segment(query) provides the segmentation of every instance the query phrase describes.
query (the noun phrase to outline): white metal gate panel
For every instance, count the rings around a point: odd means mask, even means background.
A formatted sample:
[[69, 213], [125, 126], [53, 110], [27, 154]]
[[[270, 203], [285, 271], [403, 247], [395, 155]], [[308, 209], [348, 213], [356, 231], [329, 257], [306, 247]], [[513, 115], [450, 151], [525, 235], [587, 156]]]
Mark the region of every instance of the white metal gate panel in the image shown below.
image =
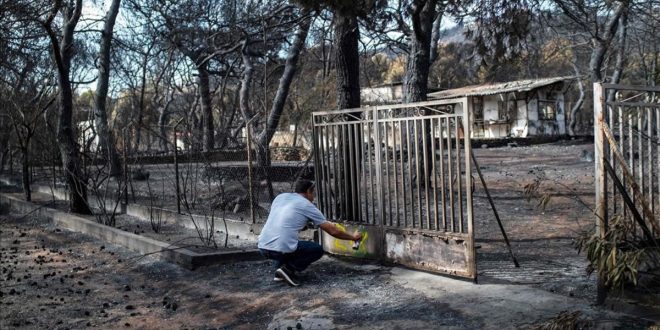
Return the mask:
[[416, 268], [476, 279], [472, 206], [472, 182], [470, 156], [470, 123], [467, 97], [449, 100], [381, 106], [336, 111], [314, 112], [313, 117], [314, 131], [315, 169], [319, 207], [329, 218], [344, 224], [347, 230], [362, 230], [366, 237], [358, 249], [352, 249], [351, 242], [336, 240], [328, 235], [323, 236], [324, 249], [332, 253], [361, 257], [380, 258]]

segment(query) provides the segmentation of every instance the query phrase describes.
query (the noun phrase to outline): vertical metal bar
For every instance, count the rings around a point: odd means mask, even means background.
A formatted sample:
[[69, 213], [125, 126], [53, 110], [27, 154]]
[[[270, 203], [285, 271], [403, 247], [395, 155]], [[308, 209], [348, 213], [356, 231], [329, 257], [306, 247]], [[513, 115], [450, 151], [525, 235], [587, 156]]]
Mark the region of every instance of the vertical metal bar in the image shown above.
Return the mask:
[[383, 187], [380, 187], [383, 191], [385, 199], [384, 200], [384, 206], [387, 210], [387, 215], [383, 217], [383, 220], [386, 225], [391, 226], [392, 222], [392, 206], [390, 186], [390, 180], [391, 182], [389, 167], [389, 156], [388, 133], [388, 123], [387, 119], [382, 121], [383, 127], [383, 137], [379, 141], [379, 143], [383, 144], [384, 152], [384, 174]]
[[325, 214], [328, 212], [325, 209], [325, 203], [323, 199], [324, 195], [323, 190], [323, 185], [322, 172], [319, 168], [321, 161], [320, 157], [321, 153], [318, 136], [320, 127], [318, 129], [314, 120], [314, 115], [312, 115], [312, 144], [313, 148], [312, 150], [314, 161], [314, 176], [316, 183], [317, 188], [316, 192], [318, 196], [319, 205], [319, 209]]
[[[611, 196], [611, 201], [610, 206], [612, 209], [613, 214], [616, 214], [618, 209], [617, 202], [617, 194], [616, 189], [613, 185], [607, 189], [612, 189], [612, 193], [608, 195]], [[607, 109], [609, 113], [608, 119], [611, 130], [614, 131], [616, 127], [614, 125], [614, 117], [615, 119], [614, 112], [612, 106], [608, 106], [605, 102], [604, 105]], [[616, 170], [616, 164], [614, 164], [614, 157], [609, 151], [609, 146], [608, 148], [609, 158], [609, 163], [612, 164], [614, 169]]]
[[446, 118], [447, 130], [447, 157], [448, 177], [448, 181], [449, 185], [448, 189], [449, 197], [450, 210], [449, 210], [451, 225], [450, 223], [451, 232], [455, 232], [455, 222], [454, 199], [453, 177], [452, 164], [452, 143], [450, 118], [448, 117]]
[[357, 212], [355, 184], [356, 182], [356, 178], [355, 167], [356, 161], [354, 153], [355, 145], [355, 138], [352, 132], [352, 127], [355, 125], [351, 123], [346, 126], [346, 130], [348, 142], [349, 160], [348, 178], [349, 180], [347, 187], [350, 187], [349, 198], [351, 205], [351, 211], [350, 220], [354, 221], [358, 218], [356, 212]]
[[[399, 129], [398, 127], [400, 152], [399, 156], [400, 165], [399, 167], [401, 183], [401, 194], [403, 199], [402, 202], [403, 211], [404, 225], [405, 227], [405, 221], [407, 212], [405, 183], [404, 158], [403, 131], [403, 121], [398, 120]], [[400, 227], [401, 225], [400, 213], [398, 208], [397, 221], [397, 226]]]
[[[456, 140], [456, 164], [458, 199], [459, 214], [458, 218], [459, 232], [464, 234], [464, 228], [463, 224], [464, 220], [464, 216], [462, 184], [461, 157], [461, 139], [459, 136], [462, 117], [457, 117], [455, 121]], [[465, 159], [467, 165], [470, 161], [469, 157]], [[470, 175], [466, 170], [466, 177]], [[470, 189], [470, 187], [466, 187], [466, 191]]]
[[364, 158], [362, 155], [363, 141], [363, 137], [360, 131], [362, 119], [361, 119], [354, 124], [355, 146], [356, 168], [356, 185], [355, 183], [357, 206], [357, 212], [361, 223], [366, 221], [366, 217], [363, 217], [363, 200], [362, 196], [363, 188], [362, 190], [364, 180], [362, 180], [363, 172], [363, 162]]
[[362, 123], [362, 113], [361, 118], [357, 123], [356, 121], [354, 128], [356, 144], [355, 148], [356, 166], [357, 173], [356, 174], [356, 178], [357, 182], [356, 186], [357, 202], [359, 218], [361, 223], [366, 222], [367, 218], [363, 206], [368, 204], [365, 199], [363, 199], [364, 186], [364, 182], [363, 178], [364, 174], [364, 169], [363, 165], [364, 161], [363, 151], [363, 143], [364, 137], [361, 133]]
[[363, 222], [362, 214], [361, 185], [361, 167], [362, 157], [360, 157], [361, 146], [362, 142], [358, 133], [358, 126], [360, 125], [359, 121], [352, 125], [353, 130], [352, 131], [354, 151], [354, 161], [355, 167], [353, 168], [354, 174], [354, 179], [353, 183], [354, 191], [353, 199], [354, 199], [356, 205], [355, 210], [356, 215], [360, 222]]
[[366, 122], [368, 131], [368, 145], [367, 143], [368, 151], [368, 158], [369, 180], [369, 185], [370, 197], [372, 216], [372, 224], [375, 224], [376, 218], [376, 210], [375, 208], [376, 204], [375, 200], [376, 196], [374, 193], [374, 163], [372, 157], [375, 147], [374, 145], [376, 140], [374, 137], [372, 128], [373, 124], [373, 118], [368, 118], [372, 120]]
[[[631, 169], [632, 175], [634, 179], [636, 177], [635, 168], [634, 149], [634, 142], [633, 119], [633, 112], [629, 110], [628, 115], [628, 144], [629, 164], [628, 164]], [[621, 146], [624, 146], [624, 135], [620, 135], [620, 142]], [[621, 152], [625, 155], [626, 150], [623, 148], [621, 148]], [[622, 204], [622, 210], [626, 213], [626, 208]], [[619, 107], [619, 112], [622, 113], [622, 107]], [[634, 194], [632, 197], [634, 202], [635, 199]], [[623, 182], [625, 182], [625, 177], [623, 177]]]
[[352, 203], [350, 196], [350, 175], [349, 170], [346, 165], [350, 164], [350, 159], [349, 152], [347, 152], [348, 137], [347, 136], [347, 124], [342, 122], [341, 129], [341, 135], [340, 139], [341, 143], [340, 152], [342, 156], [341, 162], [342, 166], [339, 172], [341, 174], [343, 181], [343, 191], [344, 191], [342, 215], [345, 218], [342, 220], [347, 220], [353, 215], [348, 212], [352, 212], [351, 207], [347, 204]]
[[346, 194], [347, 196], [346, 187], [347, 189], [346, 180], [346, 176], [344, 166], [344, 148], [345, 144], [344, 135], [344, 123], [338, 123], [336, 127], [337, 141], [337, 162], [338, 166], [336, 169], [336, 177], [338, 177], [338, 187], [342, 193], [338, 197], [337, 203], [339, 208], [337, 215], [339, 219], [344, 218], [348, 215], [346, 213], [348, 209], [346, 203]]
[[325, 200], [326, 195], [325, 190], [324, 170], [325, 157], [322, 144], [323, 126], [317, 126], [316, 121], [316, 116], [312, 115], [312, 135], [314, 166], [314, 177], [316, 184], [316, 190], [319, 209], [325, 214], [328, 215], [327, 204]]
[[433, 229], [438, 231], [439, 227], [438, 206], [437, 181], [437, 161], [435, 140], [436, 126], [437, 119], [431, 119], [431, 126], [430, 130], [431, 138], [432, 165], [433, 177], [433, 196], [434, 224]]
[[[369, 219], [368, 208], [369, 205], [368, 198], [365, 188], [367, 183], [366, 178], [366, 159], [365, 155], [364, 134], [364, 119], [367, 118], [362, 118], [356, 126], [356, 132], [358, 139], [359, 146], [357, 149], [359, 160], [358, 168], [360, 172], [358, 177], [360, 181], [358, 185], [359, 207], [361, 214], [363, 213], [363, 218], [361, 215], [361, 221], [365, 223], [369, 223]], [[366, 115], [363, 113], [363, 117]]]
[[[623, 106], [617, 106], [619, 125], [619, 147], [622, 152], [625, 156], [625, 137], [624, 133], [625, 123], [625, 119], [623, 115]], [[626, 208], [624, 202], [622, 198], [617, 198], [621, 203], [621, 211], [625, 217], [626, 212]], [[629, 115], [629, 125], [631, 122], [631, 118]], [[615, 189], [613, 184], [613, 190]], [[611, 92], [614, 93], [614, 91]], [[630, 137], [629, 140], [630, 142]]]
[[326, 196], [325, 200], [326, 204], [326, 216], [330, 219], [334, 219], [334, 207], [333, 198], [335, 191], [333, 184], [332, 171], [333, 170], [332, 163], [336, 156], [335, 152], [331, 147], [331, 126], [325, 125], [323, 132], [323, 140], [322, 142], [324, 157], [326, 159], [325, 166], [323, 169], [324, 177], [326, 182], [324, 184], [326, 192]]
[[[658, 197], [657, 203], [658, 202], [657, 207], [660, 208], [660, 143], [659, 143], [657, 144], [656, 145], [656, 161], [657, 165], [656, 170], [657, 186], [658, 188], [656, 192]], [[656, 140], [660, 140], [660, 108], [656, 107], [655, 109], [656, 129], [655, 135], [656, 139]]]
[[423, 159], [423, 173], [424, 175], [423, 180], [424, 190], [426, 202], [426, 214], [425, 218], [426, 222], [426, 228], [431, 229], [431, 214], [429, 191], [430, 180], [429, 175], [429, 162], [428, 147], [429, 141], [427, 141], [427, 122], [431, 119], [422, 119], [422, 137]]
[[654, 170], [653, 157], [653, 147], [652, 149], [653, 133], [652, 129], [653, 123], [653, 115], [652, 108], [648, 107], [650, 108], [646, 108], [647, 112], [647, 133], [648, 139], [647, 143], [648, 163], [648, 176], [647, 174], [648, 182], [648, 192], [649, 200], [648, 202], [651, 208], [651, 212], [655, 215], [655, 209], [653, 185]]
[[[638, 142], [638, 174], [639, 172], [638, 184], [640, 188], [640, 193], [641, 191], [642, 195], [645, 189], [644, 170], [644, 163], [643, 140], [644, 140], [643, 135], [643, 118], [642, 120], [643, 114], [642, 110], [637, 106], [636, 113], [638, 118], [637, 123], [637, 134], [636, 134]], [[649, 219], [650, 222], [654, 219]]]
[[438, 120], [440, 132], [438, 141], [440, 153], [439, 157], [440, 173], [440, 181], [442, 208], [442, 216], [443, 230], [446, 231], [447, 229], [446, 191], [445, 171], [444, 166], [445, 161], [444, 150], [444, 140], [443, 135], [446, 131], [446, 129], [443, 129], [443, 118], [439, 118]]
[[[379, 213], [379, 222], [381, 230], [382, 230], [385, 224], [383, 216], [383, 199], [384, 197], [382, 188], [382, 174], [381, 165], [382, 163], [380, 145], [379, 141], [380, 140], [376, 140], [374, 144], [375, 150], [376, 182], [378, 189], [377, 188], [378, 200], [378, 204], [377, 208]], [[372, 111], [373, 111], [373, 120], [375, 131], [375, 136], [379, 139], [380, 137], [380, 131], [378, 113], [378, 107], [374, 107]]]
[[[420, 169], [420, 161], [419, 150], [420, 146], [418, 133], [419, 129], [417, 124], [419, 120], [415, 119], [414, 122], [414, 137], [415, 159], [415, 169], [417, 194], [417, 224], [421, 229], [422, 221], [422, 202], [421, 198]], [[416, 222], [413, 219], [413, 228]]]
[[[403, 226], [406, 227], [408, 226], [408, 194], [410, 190], [406, 181], [406, 176], [410, 167], [410, 143], [408, 137], [408, 120], [402, 120], [398, 123], [402, 126], [399, 128], [401, 135], [401, 189], [403, 200]], [[404, 144], [404, 135], [405, 137], [405, 143], [406, 151], [403, 150]], [[404, 131], [404, 123], [406, 128]]]
[[[397, 143], [397, 131], [400, 131], [400, 125], [397, 125], [397, 121], [392, 121], [392, 129], [393, 151], [393, 160], [394, 192], [394, 200], [396, 216], [396, 226], [398, 227], [400, 223], [399, 197], [399, 187], [398, 183], [399, 179], [397, 163], [401, 157], [400, 158], [401, 153]], [[394, 221], [394, 217], [392, 220]]]
[[327, 126], [319, 125], [323, 122], [317, 117], [314, 122], [318, 121], [318, 142], [320, 147], [319, 150], [320, 154], [318, 156], [322, 162], [320, 170], [321, 175], [320, 179], [318, 177], [314, 178], [318, 181], [321, 180], [322, 181], [323, 195], [321, 202], [324, 206], [324, 214], [328, 217], [330, 217], [330, 204], [328, 200], [330, 197], [331, 191], [329, 177], [329, 162], [328, 164], [329, 156], [327, 150], [327, 143], [328, 139], [327, 130]]
[[344, 207], [342, 199], [343, 193], [343, 184], [341, 184], [341, 180], [343, 179], [341, 171], [339, 171], [339, 167], [340, 155], [339, 145], [342, 145], [339, 141], [340, 137], [339, 131], [340, 125], [335, 123], [330, 126], [331, 130], [332, 139], [331, 137], [333, 160], [333, 165], [332, 172], [334, 180], [333, 181], [334, 200], [333, 207], [335, 211], [334, 214], [335, 220], [340, 218], [342, 215], [342, 210]]
[[[472, 178], [471, 174], [472, 168], [471, 157], [472, 153], [471, 140], [471, 132], [472, 124], [470, 119], [470, 115], [473, 111], [472, 110], [471, 102], [468, 102], [467, 98], [463, 98], [463, 115], [462, 122], [463, 130], [464, 152], [466, 179], [466, 192], [467, 214], [467, 227], [469, 256], [468, 265], [468, 270], [476, 281], [477, 275], [476, 248], [475, 244], [473, 206], [472, 191]], [[515, 261], [514, 265], [518, 263]]]
[[[178, 149], [177, 142], [177, 129], [178, 123], [174, 127], [174, 156], [175, 178], [176, 197], [177, 205], [177, 213], [181, 215], [181, 197], [179, 177]], [[124, 175], [125, 179], [124, 194], [124, 200], [125, 204], [128, 204], [128, 197], [127, 188], [128, 184], [127, 175], [127, 167], [126, 148], [127, 150], [126, 141], [126, 136], [124, 133], [124, 149], [123, 147], [124, 155]]]
[[[410, 131], [410, 119], [406, 119], [406, 137], [408, 161], [408, 167], [406, 172], [408, 173], [408, 184], [410, 200], [410, 220], [414, 223], [414, 199], [412, 179], [412, 160], [413, 162], [411, 151], [410, 138], [411, 140]], [[406, 219], [405, 224], [408, 228], [408, 213], [406, 213]]]

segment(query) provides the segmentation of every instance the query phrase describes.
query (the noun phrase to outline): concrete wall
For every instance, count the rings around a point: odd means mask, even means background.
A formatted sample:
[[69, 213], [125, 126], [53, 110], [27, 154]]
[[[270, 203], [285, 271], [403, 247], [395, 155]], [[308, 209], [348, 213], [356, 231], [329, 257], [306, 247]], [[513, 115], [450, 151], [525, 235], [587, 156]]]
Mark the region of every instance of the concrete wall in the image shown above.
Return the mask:
[[[565, 113], [565, 96], [563, 92], [559, 91], [554, 91], [548, 88], [538, 90], [533, 99], [529, 102], [528, 109], [528, 118], [529, 136], [554, 135], [562, 135], [566, 134]], [[555, 103], [556, 118], [552, 121], [548, 120], [540, 120], [538, 112], [539, 110], [539, 100], [550, 100]]]
[[513, 125], [511, 127], [511, 132], [510, 132], [513, 137], [526, 137], [528, 134], [528, 114], [527, 109], [528, 105], [525, 100], [517, 100], [517, 111], [515, 121], [513, 121]]
[[69, 230], [79, 232], [110, 243], [119, 245], [141, 254], [150, 255], [160, 259], [178, 264], [186, 268], [191, 269], [210, 264], [246, 260], [262, 259], [257, 249], [244, 250], [222, 251], [214, 253], [196, 253], [169, 243], [162, 242], [149, 238], [104, 225], [77, 215], [61, 212], [24, 201], [20, 197], [7, 194], [0, 194], [0, 202], [15, 211], [23, 213], [31, 213], [37, 216], [47, 217], [56, 226]]

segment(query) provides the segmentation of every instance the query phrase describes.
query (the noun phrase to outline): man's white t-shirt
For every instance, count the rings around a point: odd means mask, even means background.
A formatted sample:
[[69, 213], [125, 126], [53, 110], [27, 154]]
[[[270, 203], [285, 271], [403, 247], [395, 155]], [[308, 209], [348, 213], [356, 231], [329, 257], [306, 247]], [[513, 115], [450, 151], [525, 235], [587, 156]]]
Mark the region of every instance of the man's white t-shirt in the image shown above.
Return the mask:
[[310, 221], [317, 226], [325, 222], [326, 218], [318, 208], [301, 194], [295, 193], [282, 193], [273, 200], [268, 218], [260, 234], [258, 244], [258, 248], [285, 253], [289, 253], [296, 250], [298, 242], [298, 233]]

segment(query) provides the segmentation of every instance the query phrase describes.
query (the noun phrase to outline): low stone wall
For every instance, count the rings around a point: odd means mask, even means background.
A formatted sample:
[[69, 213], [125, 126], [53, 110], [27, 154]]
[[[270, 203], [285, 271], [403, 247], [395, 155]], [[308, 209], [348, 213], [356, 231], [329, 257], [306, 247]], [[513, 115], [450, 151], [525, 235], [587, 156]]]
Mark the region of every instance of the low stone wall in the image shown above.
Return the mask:
[[29, 213], [47, 218], [59, 227], [83, 233], [110, 243], [119, 245], [141, 254], [151, 254], [157, 258], [178, 264], [189, 269], [194, 269], [198, 267], [212, 264], [262, 259], [257, 249], [226, 251], [214, 253], [198, 253], [173, 245], [103, 225], [93, 221], [75, 215], [62, 212], [25, 201], [14, 195], [6, 194], [0, 194], [0, 202], [16, 212]]
[[[152, 215], [154, 219], [159, 219], [164, 222], [174, 223], [187, 228], [194, 229], [198, 226], [205, 226], [211, 220], [203, 215], [187, 214], [180, 214], [174, 211], [160, 208], [153, 208], [153, 215], [151, 208], [148, 206], [137, 204], [130, 204], [126, 206], [126, 214], [150, 222]], [[227, 233], [232, 237], [248, 240], [257, 241], [264, 224], [253, 224], [238, 220], [215, 217], [213, 227], [221, 233]], [[304, 230], [298, 235], [302, 239], [309, 240], [313, 239], [315, 230]]]
[[[201, 227], [206, 226], [209, 219], [203, 215], [195, 214], [180, 214], [173, 210], [154, 207], [152, 212], [151, 207], [144, 205], [131, 203], [127, 205], [122, 204], [117, 207], [116, 212], [132, 216], [147, 222], [151, 221], [151, 218], [158, 219], [164, 223], [173, 223], [191, 229], [196, 229], [196, 225]], [[228, 233], [232, 237], [248, 240], [257, 241], [264, 224], [253, 224], [235, 219], [227, 218], [223, 219], [216, 216], [213, 224], [214, 228], [222, 234]], [[48, 186], [40, 185], [33, 185], [33, 192], [46, 194], [54, 197], [59, 200], [68, 200], [68, 193], [66, 189], [60, 188], [52, 188]], [[315, 231], [310, 229], [300, 232], [299, 237], [304, 240], [313, 240]], [[107, 200], [104, 204], [108, 212], [112, 212], [115, 206], [115, 201], [111, 200]], [[99, 203], [90, 197], [89, 201], [92, 208], [99, 208]]]

